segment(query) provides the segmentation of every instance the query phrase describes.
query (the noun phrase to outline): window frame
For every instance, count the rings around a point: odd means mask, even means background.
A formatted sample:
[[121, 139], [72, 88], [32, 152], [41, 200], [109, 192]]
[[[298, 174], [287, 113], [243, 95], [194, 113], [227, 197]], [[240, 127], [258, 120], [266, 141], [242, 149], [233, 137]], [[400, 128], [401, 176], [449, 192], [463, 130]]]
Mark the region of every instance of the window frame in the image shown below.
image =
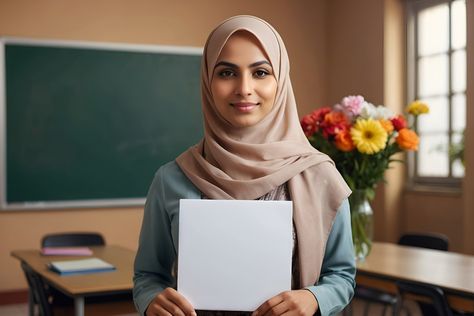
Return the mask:
[[[452, 83], [452, 59], [453, 53], [460, 50], [452, 48], [452, 34], [451, 30], [452, 26], [452, 4], [455, 0], [408, 0], [406, 12], [407, 22], [406, 44], [407, 56], [406, 62], [407, 90], [407, 103], [411, 100], [418, 99], [418, 60], [419, 58], [417, 45], [418, 41], [418, 33], [417, 24], [418, 14], [421, 10], [443, 4], [448, 4], [449, 8], [448, 23], [448, 33], [449, 47], [447, 52], [448, 58], [448, 91], [446, 95], [448, 98], [448, 129], [447, 133], [448, 139], [448, 147], [452, 142], [454, 132], [452, 119], [453, 113], [453, 104], [452, 97], [460, 92], [453, 92]], [[409, 186], [413, 188], [429, 187], [440, 188], [447, 188], [460, 190], [463, 182], [463, 177], [453, 177], [453, 171], [452, 162], [449, 158], [449, 175], [445, 177], [433, 176], [419, 176], [417, 168], [418, 152], [410, 152], [407, 156], [407, 163], [409, 179]], [[463, 93], [467, 98], [467, 86]], [[467, 57], [467, 40], [465, 49]], [[418, 126], [415, 126], [415, 130], [418, 130]], [[470, 76], [467, 73], [466, 77]]]

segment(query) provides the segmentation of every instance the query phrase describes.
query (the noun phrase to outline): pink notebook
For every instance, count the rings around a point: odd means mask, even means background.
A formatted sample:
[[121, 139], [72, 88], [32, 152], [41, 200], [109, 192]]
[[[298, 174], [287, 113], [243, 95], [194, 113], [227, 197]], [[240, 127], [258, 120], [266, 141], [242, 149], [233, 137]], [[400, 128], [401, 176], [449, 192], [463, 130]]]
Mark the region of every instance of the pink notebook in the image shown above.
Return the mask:
[[49, 255], [54, 256], [52, 255], [65, 256], [88, 256], [93, 254], [92, 250], [90, 248], [86, 247], [44, 247], [41, 251], [42, 256], [43, 255]]

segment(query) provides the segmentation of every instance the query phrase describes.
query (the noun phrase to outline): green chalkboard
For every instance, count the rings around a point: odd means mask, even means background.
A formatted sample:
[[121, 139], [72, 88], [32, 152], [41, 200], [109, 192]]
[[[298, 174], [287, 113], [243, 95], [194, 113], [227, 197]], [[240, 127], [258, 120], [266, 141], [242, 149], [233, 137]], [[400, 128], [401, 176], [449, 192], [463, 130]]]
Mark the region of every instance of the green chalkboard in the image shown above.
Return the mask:
[[4, 192], [5, 204], [68, 201], [110, 200], [144, 198], [154, 174], [159, 166], [171, 160], [201, 139], [202, 133], [199, 74], [201, 54], [196, 51], [192, 53], [161, 51], [155, 47], [147, 52], [142, 45], [140, 50], [114, 49], [62, 45], [14, 43], [4, 42], [5, 102], [4, 106], [6, 141]]

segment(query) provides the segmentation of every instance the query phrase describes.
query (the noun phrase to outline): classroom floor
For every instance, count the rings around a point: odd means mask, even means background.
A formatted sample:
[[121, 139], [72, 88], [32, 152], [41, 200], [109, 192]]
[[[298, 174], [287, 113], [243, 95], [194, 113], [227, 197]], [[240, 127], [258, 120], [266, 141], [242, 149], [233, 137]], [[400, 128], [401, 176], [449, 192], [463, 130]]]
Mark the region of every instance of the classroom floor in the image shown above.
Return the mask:
[[[8, 305], [0, 306], [0, 316], [28, 316], [28, 308], [27, 304], [19, 304], [17, 305]], [[365, 303], [358, 300], [356, 298], [353, 302], [353, 316], [362, 316]], [[410, 311], [410, 315], [415, 316], [421, 316], [421, 314], [415, 303], [407, 301], [406, 306]], [[371, 304], [370, 306], [369, 315], [381, 315], [382, 310], [383, 306], [379, 304]], [[134, 316], [139, 314], [117, 314], [117, 316]], [[391, 310], [387, 308], [386, 315], [391, 315]], [[401, 316], [405, 315], [407, 314], [403, 312]]]

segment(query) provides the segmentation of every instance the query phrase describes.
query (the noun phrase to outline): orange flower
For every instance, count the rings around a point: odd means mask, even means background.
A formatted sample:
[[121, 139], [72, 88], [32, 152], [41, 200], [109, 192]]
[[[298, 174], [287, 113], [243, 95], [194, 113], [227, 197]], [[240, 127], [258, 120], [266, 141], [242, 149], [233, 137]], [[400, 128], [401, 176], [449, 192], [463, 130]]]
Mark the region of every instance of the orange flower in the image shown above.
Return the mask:
[[324, 124], [329, 125], [340, 125], [340, 124], [344, 125], [348, 124], [346, 115], [342, 112], [334, 111], [331, 112], [326, 114], [324, 118]]
[[352, 138], [349, 131], [348, 130], [344, 130], [336, 135], [335, 138], [335, 146], [340, 150], [346, 152], [352, 151], [355, 147], [354, 142], [353, 144]]
[[384, 119], [380, 119], [379, 121], [384, 129], [387, 133], [388, 134], [392, 133], [394, 129], [394, 127], [391, 121], [389, 120]]
[[400, 148], [406, 150], [416, 150], [418, 149], [419, 139], [418, 135], [412, 130], [405, 128], [400, 130], [398, 135], [396, 139], [396, 141]]

